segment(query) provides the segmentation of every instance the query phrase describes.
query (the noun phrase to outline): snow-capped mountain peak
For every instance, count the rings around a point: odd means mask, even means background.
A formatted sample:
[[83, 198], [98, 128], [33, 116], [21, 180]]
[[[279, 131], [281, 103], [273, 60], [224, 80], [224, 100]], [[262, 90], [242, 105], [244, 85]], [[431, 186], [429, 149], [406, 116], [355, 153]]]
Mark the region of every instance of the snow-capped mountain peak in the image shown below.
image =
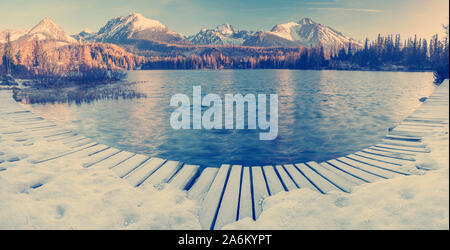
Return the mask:
[[222, 24], [213, 29], [202, 28], [199, 33], [187, 37], [188, 40], [195, 44], [200, 45], [206, 45], [210, 44], [219, 45], [241, 45], [255, 32], [251, 31], [241, 30], [236, 30], [232, 25], [228, 24]]
[[357, 47], [361, 45], [358, 42], [329, 27], [316, 22], [309, 18], [303, 18], [298, 23], [290, 22], [282, 24], [275, 25], [268, 33], [296, 43], [303, 46], [310, 47], [315, 47], [321, 45], [328, 49], [338, 49], [342, 47], [347, 47], [350, 42]]
[[178, 42], [184, 40], [181, 35], [169, 29], [164, 25], [160, 21], [144, 17], [141, 13], [133, 13], [127, 16], [117, 17], [107, 22], [106, 25], [101, 28], [93, 39], [99, 42], [109, 42], [119, 44], [126, 43], [131, 39], [137, 39], [150, 40], [162, 42]]
[[142, 15], [143, 14], [138, 13], [134, 13], [126, 17], [126, 22], [131, 24], [130, 26], [132, 27], [133, 31], [140, 31], [148, 29], [157, 28], [163, 29], [166, 28], [160, 21], [147, 18]]
[[299, 24], [294, 22], [289, 22], [287, 23], [275, 25], [270, 32], [274, 33], [274, 34], [279, 36], [285, 39], [292, 41], [296, 40], [297, 37], [295, 37], [297, 26], [298, 28]]
[[221, 34], [228, 35], [233, 34], [235, 31], [233, 26], [229, 24], [223, 24], [216, 27], [216, 28]]
[[72, 42], [76, 42], [76, 40], [68, 35], [67, 34], [62, 28], [51, 19], [47, 17], [42, 20], [27, 33], [26, 36], [29, 37], [36, 38], [40, 40], [53, 40], [67, 42], [71, 43]]
[[95, 32], [88, 28], [86, 28], [81, 31], [82, 33], [91, 34], [95, 33]]
[[298, 23], [299, 24], [306, 25], [311, 24], [315, 24], [315, 22], [310, 18], [305, 18], [301, 19]]

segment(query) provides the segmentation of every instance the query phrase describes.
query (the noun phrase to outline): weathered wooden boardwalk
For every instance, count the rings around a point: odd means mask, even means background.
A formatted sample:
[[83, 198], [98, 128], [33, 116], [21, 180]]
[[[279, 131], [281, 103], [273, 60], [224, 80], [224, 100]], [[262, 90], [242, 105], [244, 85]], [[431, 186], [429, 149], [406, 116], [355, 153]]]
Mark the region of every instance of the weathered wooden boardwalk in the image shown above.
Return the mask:
[[200, 220], [203, 229], [218, 229], [227, 224], [246, 217], [257, 219], [262, 210], [261, 202], [264, 198], [280, 192], [301, 188], [308, 188], [324, 194], [332, 191], [351, 192], [353, 186], [402, 175], [414, 174], [416, 157], [431, 152], [421, 139], [433, 130], [448, 126], [449, 116], [448, 108], [449, 98], [448, 79], [441, 86], [437, 87], [431, 96], [415, 111], [387, 134], [381, 143], [375, 145], [357, 152], [321, 163], [311, 162], [269, 166], [246, 166], [225, 164], [217, 168], [209, 167], [205, 168], [180, 162], [142, 155], [129, 152], [98, 143], [74, 131], [63, 129], [31, 112], [12, 100], [10, 91], [0, 91], [0, 118], [9, 120], [16, 129], [7, 131], [0, 127], [0, 134], [15, 134], [20, 141], [22, 134], [39, 139], [46, 140], [50, 143], [56, 142], [66, 144], [70, 150], [37, 160], [33, 163], [44, 166], [54, 160], [58, 159], [82, 161], [85, 168], [103, 167], [111, 169], [121, 178], [126, 179], [132, 186], [150, 185], [159, 186], [167, 182], [178, 188], [186, 190], [189, 197], [197, 200], [201, 203]]

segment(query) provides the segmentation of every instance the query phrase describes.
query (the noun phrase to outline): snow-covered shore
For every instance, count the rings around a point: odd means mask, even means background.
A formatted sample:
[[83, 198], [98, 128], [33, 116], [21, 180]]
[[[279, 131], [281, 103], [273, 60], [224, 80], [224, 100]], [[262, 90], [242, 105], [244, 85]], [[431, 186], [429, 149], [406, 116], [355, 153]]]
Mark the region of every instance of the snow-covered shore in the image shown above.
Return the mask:
[[[134, 188], [126, 181], [120, 178], [108, 168], [83, 168], [80, 163], [54, 160], [46, 164], [34, 165], [31, 161], [44, 157], [47, 152], [61, 152], [69, 149], [63, 144], [48, 143], [43, 140], [22, 142], [15, 140], [16, 136], [1, 134], [0, 139], [0, 182], [0, 229], [200, 229], [197, 214], [198, 206], [196, 202], [188, 199], [183, 191], [170, 187], [161, 190], [157, 190], [150, 186], [144, 186], [140, 188]], [[0, 131], [6, 131], [14, 129], [7, 121], [0, 119]]]
[[356, 187], [351, 194], [339, 193], [333, 193], [326, 195], [321, 195], [308, 189], [302, 189], [279, 193], [266, 199], [263, 205], [264, 209], [258, 220], [245, 219], [224, 227], [226, 229], [374, 229], [449, 229], [449, 139], [448, 126], [443, 130], [437, 130], [430, 136], [424, 139], [432, 151], [426, 158], [417, 159], [416, 167], [421, 170], [420, 175], [404, 176]]

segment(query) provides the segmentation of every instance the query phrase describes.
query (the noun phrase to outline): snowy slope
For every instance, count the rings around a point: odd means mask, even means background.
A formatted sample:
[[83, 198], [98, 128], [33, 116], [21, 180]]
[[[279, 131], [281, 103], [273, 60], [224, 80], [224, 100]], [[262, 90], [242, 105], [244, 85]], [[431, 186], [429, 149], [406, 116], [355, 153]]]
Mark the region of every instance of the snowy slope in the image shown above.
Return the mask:
[[105, 24], [91, 40], [98, 42], [106, 42], [118, 44], [125, 44], [130, 42], [130, 40], [139, 39], [170, 43], [176, 43], [184, 40], [183, 36], [169, 29], [159, 21], [147, 18], [138, 13], [134, 13], [125, 17], [117, 17], [112, 19]]
[[5, 43], [6, 41], [6, 36], [9, 32], [10, 36], [10, 41], [14, 41], [18, 39], [24, 35], [29, 31], [27, 30], [17, 30], [7, 29], [1, 32], [0, 33], [0, 43]]
[[294, 41], [289, 40], [282, 37], [266, 31], [259, 31], [261, 32], [256, 32], [254, 35], [249, 37], [243, 44], [244, 46], [261, 47], [297, 47], [298, 45], [299, 44]]
[[95, 37], [97, 35], [96, 32], [94, 32], [87, 28], [86, 28], [77, 34], [71, 36], [73, 37], [73, 38], [80, 42], [92, 41]]
[[329, 27], [313, 21], [309, 18], [303, 18], [298, 23], [290, 22], [274, 26], [271, 31], [268, 31], [268, 33], [278, 36], [287, 40], [292, 41], [300, 45], [308, 47], [315, 47], [320, 44], [329, 49], [334, 48], [338, 49], [342, 47], [347, 47], [350, 42], [357, 47], [361, 46], [358, 42]]
[[224, 24], [213, 29], [203, 29], [197, 34], [187, 37], [188, 40], [195, 44], [202, 45], [206, 44], [217, 45], [228, 44], [263, 47], [293, 47], [297, 46], [314, 47], [321, 45], [328, 49], [338, 49], [342, 47], [348, 48], [350, 41], [355, 48], [361, 46], [358, 42], [329, 27], [313, 21], [309, 18], [305, 18], [297, 22], [290, 22], [276, 25], [269, 31], [261, 31], [255, 32], [242, 30], [237, 32], [232, 25]]
[[76, 41], [75, 39], [70, 36], [57, 24], [52, 20], [49, 18], [45, 18], [41, 21], [34, 27], [24, 36], [22, 38], [24, 37], [28, 39], [49, 40], [53, 40], [63, 42], [71, 43], [75, 43]]
[[213, 29], [208, 29], [204, 28], [198, 33], [194, 35], [187, 37], [187, 40], [191, 41], [193, 44], [200, 45], [209, 45], [207, 44], [216, 45], [241, 45], [255, 33], [252, 31], [240, 30], [236, 30], [232, 25], [228, 24], [223, 24]]

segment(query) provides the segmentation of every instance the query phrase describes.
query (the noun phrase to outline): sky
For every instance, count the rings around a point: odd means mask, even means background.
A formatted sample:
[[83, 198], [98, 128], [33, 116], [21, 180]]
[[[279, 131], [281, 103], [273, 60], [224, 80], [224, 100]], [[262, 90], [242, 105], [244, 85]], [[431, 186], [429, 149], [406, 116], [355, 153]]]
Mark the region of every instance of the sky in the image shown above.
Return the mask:
[[373, 39], [379, 34], [392, 34], [399, 33], [404, 37], [416, 34], [420, 37], [429, 38], [436, 33], [443, 33], [442, 24], [448, 23], [449, 11], [449, 0], [443, 0], [296, 0], [58, 0], [0, 0], [0, 31], [7, 28], [16, 29], [30, 29], [45, 17], [49, 17], [61, 26], [70, 34], [74, 34], [86, 28], [96, 31], [110, 19], [117, 16], [126, 16], [133, 12], [140, 13], [149, 18], [156, 19], [160, 21], [171, 29], [184, 35], [194, 34], [202, 28], [213, 28], [220, 24], [227, 23], [231, 24], [238, 29], [257, 30], [270, 30], [274, 25], [299, 20], [305, 17], [310, 17], [315, 21], [331, 27], [349, 36], [361, 41], [366, 37]]

